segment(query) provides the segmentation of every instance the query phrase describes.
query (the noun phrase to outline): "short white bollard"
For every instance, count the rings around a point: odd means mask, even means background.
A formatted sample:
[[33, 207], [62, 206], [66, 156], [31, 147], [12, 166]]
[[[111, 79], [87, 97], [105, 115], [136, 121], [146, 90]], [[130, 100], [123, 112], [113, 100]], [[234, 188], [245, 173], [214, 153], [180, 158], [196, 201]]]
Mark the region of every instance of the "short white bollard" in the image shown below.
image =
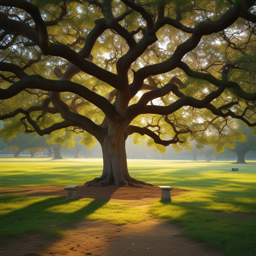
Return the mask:
[[68, 192], [68, 199], [72, 200], [73, 199], [77, 199], [78, 197], [78, 185], [67, 185], [69, 186], [65, 186], [64, 189], [65, 190], [69, 191]]
[[172, 188], [169, 186], [158, 186], [161, 188], [162, 192], [162, 196], [161, 200], [167, 201], [171, 201], [171, 192]]

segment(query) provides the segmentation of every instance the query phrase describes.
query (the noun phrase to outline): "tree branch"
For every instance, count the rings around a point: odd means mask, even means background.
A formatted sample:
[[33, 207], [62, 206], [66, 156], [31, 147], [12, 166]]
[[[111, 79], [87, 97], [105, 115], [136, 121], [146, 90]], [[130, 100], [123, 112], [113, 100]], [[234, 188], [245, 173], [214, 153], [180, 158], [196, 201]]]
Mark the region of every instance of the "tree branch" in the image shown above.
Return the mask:
[[66, 0], [64, 0], [63, 4], [60, 7], [62, 10], [60, 14], [55, 20], [51, 21], [44, 21], [44, 22], [47, 27], [49, 26], [53, 26], [58, 24], [63, 18], [67, 13], [67, 11]]
[[68, 120], [74, 122], [72, 123], [76, 123], [76, 126], [78, 126], [85, 130], [89, 133], [96, 137], [96, 138], [101, 144], [103, 141], [103, 139], [106, 132], [104, 129], [94, 123], [93, 121], [86, 117], [74, 112], [70, 111], [69, 107], [60, 99], [60, 97], [59, 93], [51, 92], [50, 95], [53, 104], [55, 108], [57, 108], [61, 115], [64, 120]]
[[22, 0], [0, 0], [0, 5], [4, 6], [8, 6], [20, 8], [24, 10], [29, 13], [32, 17], [36, 25], [37, 29], [39, 33], [39, 45], [43, 52], [47, 54], [48, 50], [49, 50], [50, 44], [47, 31], [46, 26], [41, 16], [39, 9], [34, 5], [26, 1]]
[[235, 93], [237, 96], [249, 101], [253, 101], [256, 100], [256, 92], [254, 93], [248, 93], [243, 90], [239, 85], [238, 83], [230, 81], [223, 80], [219, 80], [217, 79], [213, 76], [209, 74], [192, 71], [186, 63], [182, 62], [181, 61], [178, 65], [178, 67], [182, 69], [188, 76], [199, 79], [207, 81], [213, 84], [218, 87], [223, 86], [225, 83], [227, 88], [228, 86], [234, 94]]
[[177, 136], [170, 140], [164, 140], [160, 139], [160, 137], [152, 131], [146, 128], [143, 128], [135, 126], [129, 125], [127, 128], [127, 137], [132, 134], [134, 133], [138, 133], [142, 135], [146, 135], [153, 139], [155, 143], [165, 146], [167, 146], [171, 144], [174, 144], [178, 142], [181, 142]]
[[[107, 83], [115, 88], [122, 89], [123, 81], [118, 76], [99, 67], [90, 61], [86, 60], [82, 57], [80, 53], [77, 53], [68, 47], [64, 45], [51, 43], [47, 53], [49, 55], [62, 57], [74, 64], [82, 71], [99, 79]], [[40, 38], [37, 32], [29, 26], [23, 23], [13, 20], [8, 19], [0, 16], [0, 24], [4, 24], [10, 28], [19, 31], [20, 34], [26, 37], [34, 42], [40, 46]], [[89, 50], [87, 53], [90, 54]], [[5, 0], [0, 0], [1, 2]], [[94, 46], [90, 46], [91, 48]], [[77, 73], [77, 69], [76, 71], [75, 73]]]
[[0, 70], [3, 71], [11, 72], [15, 74], [19, 79], [21, 79], [27, 76], [27, 75], [24, 71], [23, 69], [18, 66], [14, 64], [2, 62], [0, 62]]
[[59, 80], [61, 81], [53, 80], [49, 80], [41, 77], [37, 75], [28, 75], [19, 81], [13, 84], [7, 89], [0, 89], [0, 99], [6, 99], [14, 96], [23, 90], [27, 88], [34, 89], [39, 89], [49, 91], [60, 92], [64, 92], [66, 91], [74, 93], [80, 96], [89, 101], [101, 109], [107, 117], [111, 120], [118, 119], [118, 115], [114, 107], [109, 103], [107, 99], [91, 91], [85, 87], [79, 84], [66, 80]]
[[178, 20], [167, 17], [163, 17], [162, 19], [158, 20], [155, 24], [155, 30], [157, 31], [161, 28], [166, 25], [169, 25], [182, 31], [186, 33], [192, 34], [195, 30], [195, 28], [192, 28], [185, 26], [181, 23]]
[[158, 20], [160, 20], [164, 18], [165, 10], [165, 4], [161, 4], [160, 2], [158, 9]]
[[142, 113], [140, 112], [143, 111], [144, 107], [151, 101], [157, 98], [162, 97], [166, 95], [171, 92], [175, 94], [177, 97], [181, 98], [185, 97], [179, 90], [177, 84], [172, 83], [172, 78], [171, 81], [161, 88], [155, 88], [152, 91], [144, 93], [140, 99], [136, 104], [132, 105], [128, 108], [128, 115], [127, 113], [128, 119], [130, 121], [138, 115]]
[[[40, 128], [34, 120], [29, 115], [26, 115], [27, 120], [37, 133], [41, 136], [48, 134], [51, 134], [51, 132], [61, 129], [70, 127], [71, 126], [75, 126], [74, 122], [65, 120], [66, 121], [59, 122], [61, 123], [56, 123], [49, 127], [44, 129], [40, 129]], [[23, 123], [25, 121], [24, 119]], [[29, 131], [32, 132], [34, 131]]]
[[230, 110], [226, 111], [226, 113], [224, 113], [222, 112], [223, 108], [222, 107], [218, 108], [217, 108], [211, 104], [209, 104], [206, 108], [208, 109], [214, 114], [218, 116], [224, 117], [228, 117], [229, 116], [233, 118], [238, 119], [242, 121], [250, 127], [254, 127], [256, 126], [256, 122], [252, 123], [244, 117], [246, 113], [246, 111], [243, 112], [242, 115], [238, 115], [233, 112]]
[[122, 0], [122, 2], [137, 12], [140, 13], [145, 20], [147, 24], [147, 30], [149, 31], [153, 31], [154, 29], [154, 25], [152, 17], [143, 7], [137, 4], [133, 1], [126, 0]]
[[254, 15], [246, 10], [247, 11], [242, 11], [241, 15], [239, 16], [246, 20], [251, 22], [256, 23], [256, 15]]
[[189, 106], [199, 108], [206, 108], [210, 103], [210, 102], [216, 98], [221, 95], [221, 94], [226, 88], [228, 84], [228, 83], [222, 86], [221, 86], [216, 90], [207, 95], [203, 100], [198, 100], [194, 98], [187, 96], [186, 96], [179, 91], [176, 92], [175, 95], [181, 97], [181, 98], [170, 105], [168, 106], [156, 106], [148, 105], [144, 106], [144, 107], [140, 113], [141, 114], [149, 113], [153, 114], [157, 114], [166, 115], [173, 113], [179, 109], [185, 106]]
[[178, 64], [187, 52], [192, 51], [199, 43], [203, 35], [209, 35], [223, 30], [231, 25], [239, 18], [241, 10], [243, 9], [245, 5], [247, 9], [251, 7], [254, 3], [252, 0], [248, 0], [243, 2], [239, 2], [222, 15], [218, 20], [214, 21], [205, 21], [201, 22], [193, 29], [193, 33], [191, 37], [186, 41], [178, 46], [173, 54], [170, 58], [163, 62], [158, 64], [147, 66], [139, 70], [136, 74], [133, 84], [130, 85], [131, 91], [131, 95], [134, 96], [139, 90], [145, 78], [151, 75], [155, 75], [168, 72], [176, 68]]
[[34, 111], [38, 111], [43, 110], [43, 109], [42, 105], [38, 106], [35, 106], [31, 107], [26, 110], [25, 110], [21, 108], [19, 108], [7, 114], [1, 115], [0, 116], [0, 120], [3, 120], [14, 117], [19, 114], [21, 114], [21, 113], [25, 115]]

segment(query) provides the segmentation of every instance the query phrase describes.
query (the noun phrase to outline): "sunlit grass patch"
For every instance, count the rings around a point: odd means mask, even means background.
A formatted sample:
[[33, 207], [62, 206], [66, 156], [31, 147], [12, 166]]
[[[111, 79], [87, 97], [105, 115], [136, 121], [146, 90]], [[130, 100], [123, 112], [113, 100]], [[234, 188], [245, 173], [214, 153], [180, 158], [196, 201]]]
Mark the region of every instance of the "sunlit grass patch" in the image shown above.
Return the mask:
[[83, 184], [88, 180], [92, 179], [101, 174], [102, 168], [102, 159], [87, 160], [83, 159], [75, 161], [68, 159], [54, 161], [50, 159], [41, 159], [36, 161], [36, 159], [18, 159], [2, 158], [0, 161], [1, 168], [0, 179], [0, 187], [34, 186], [39, 185], [59, 185], [64, 186], [71, 183], [76, 184]]
[[[47, 212], [75, 215], [80, 215], [81, 218], [93, 220], [100, 220], [109, 221], [116, 224], [137, 223], [146, 220], [146, 210], [136, 207], [114, 203], [110, 203], [105, 201], [86, 198], [82, 198], [82, 199], [71, 201], [67, 204], [54, 206], [47, 209]], [[85, 209], [88, 209], [85, 216], [84, 217]], [[88, 210], [91, 209], [91, 212]]]
[[[245, 165], [236, 165], [239, 169], [238, 173], [230, 171], [234, 165], [231, 161], [221, 162], [204, 162], [157, 160], [145, 160], [128, 160], [129, 170], [132, 177], [157, 185], [168, 185], [175, 187], [187, 189], [191, 192], [173, 198], [171, 203], [157, 202], [148, 209], [86, 198], [73, 201], [69, 201], [64, 197], [31, 197], [10, 195], [6, 196], [0, 196], [0, 226], [4, 226], [4, 231], [0, 230], [0, 240], [30, 232], [41, 232], [48, 236], [63, 235], [67, 226], [84, 219], [107, 221], [118, 224], [131, 223], [136, 223], [147, 219], [147, 211], [151, 212], [155, 218], [161, 218], [167, 221], [173, 222], [185, 228], [185, 232], [190, 236], [206, 242], [215, 247], [223, 249], [228, 256], [239, 256], [256, 255], [256, 162], [250, 162]], [[101, 175], [102, 165], [102, 159], [65, 159], [60, 161], [28, 159], [0, 159], [1, 168], [0, 179], [0, 188], [9, 189], [16, 187], [42, 185], [56, 185], [81, 184]], [[10, 223], [9, 230], [5, 223]]]
[[3, 243], [7, 239], [13, 237], [19, 237], [27, 233], [36, 232], [40, 232], [49, 237], [56, 235], [59, 236], [63, 235], [69, 224], [77, 222], [83, 219], [108, 221], [120, 225], [128, 223], [136, 223], [147, 220], [146, 209], [120, 204], [112, 203], [105, 201], [84, 198], [82, 199], [70, 201], [65, 197], [34, 197], [14, 195], [2, 195], [0, 198], [0, 243]]
[[[225, 197], [225, 193], [222, 193], [222, 197], [216, 197], [215, 192], [201, 192], [196, 191], [179, 197], [175, 197], [171, 203], [158, 202], [149, 207], [149, 210], [155, 217], [164, 219], [168, 221], [176, 223], [185, 228], [186, 234], [200, 240], [204, 241], [217, 248], [224, 250], [226, 255], [232, 256], [251, 255], [256, 255], [256, 202], [252, 200], [245, 202], [238, 202]], [[255, 195], [251, 194], [252, 198]]]

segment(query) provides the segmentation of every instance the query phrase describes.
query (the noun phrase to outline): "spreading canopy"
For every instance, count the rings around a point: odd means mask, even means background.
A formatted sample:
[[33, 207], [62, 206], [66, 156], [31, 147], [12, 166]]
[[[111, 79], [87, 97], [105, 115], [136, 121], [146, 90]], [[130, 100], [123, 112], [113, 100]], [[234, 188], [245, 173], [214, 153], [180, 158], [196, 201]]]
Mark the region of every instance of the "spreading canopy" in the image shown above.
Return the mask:
[[186, 145], [192, 138], [202, 142], [208, 139], [218, 144], [220, 148], [231, 143], [237, 134], [232, 128], [232, 118], [239, 119], [249, 126], [256, 126], [255, 105], [256, 96], [255, 85], [255, 38], [256, 6], [254, 0], [179, 1], [175, 0], [111, 0], [83, 0], [79, 1], [65, 0], [45, 1], [35, 0], [0, 0], [1, 57], [0, 64], [0, 99], [1, 107], [0, 120], [12, 120], [12, 124], [25, 126], [25, 132], [36, 132], [40, 135], [49, 134], [61, 128], [83, 133], [85, 143], [92, 140], [92, 136], [99, 141], [103, 149], [104, 165], [102, 177], [92, 183], [109, 184], [137, 183], [128, 174], [124, 146], [126, 137], [133, 134], [148, 135], [148, 144], [157, 147], [171, 145]]

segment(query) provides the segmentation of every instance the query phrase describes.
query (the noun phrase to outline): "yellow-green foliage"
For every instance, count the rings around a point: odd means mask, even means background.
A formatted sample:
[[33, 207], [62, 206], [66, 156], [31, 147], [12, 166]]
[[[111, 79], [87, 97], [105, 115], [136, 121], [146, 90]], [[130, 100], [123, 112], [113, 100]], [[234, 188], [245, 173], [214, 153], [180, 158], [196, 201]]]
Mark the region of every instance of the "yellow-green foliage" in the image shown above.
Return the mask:
[[14, 120], [10, 121], [6, 121], [4, 124], [4, 128], [0, 130], [0, 137], [4, 139], [5, 142], [7, 142], [11, 139], [13, 138], [20, 132], [24, 129], [20, 120], [20, 115], [18, 115]]
[[166, 154], [166, 147], [162, 145], [158, 144], [157, 144], [152, 140], [154, 139], [148, 139], [147, 141], [147, 145], [148, 147], [152, 147], [152, 146], [161, 153], [164, 154]]
[[[248, 46], [245, 51], [231, 51], [219, 33], [204, 36], [196, 48], [186, 54], [183, 59], [191, 69], [210, 74], [218, 79], [222, 79], [222, 69], [227, 57], [230, 63], [240, 63], [239, 69], [231, 69], [228, 78], [233, 81], [238, 82], [246, 92], [254, 92], [250, 75], [255, 69], [255, 39], [247, 44], [249, 37], [253, 36], [244, 21], [240, 19], [231, 26], [231, 30], [244, 32], [230, 38], [230, 42]], [[99, 1], [105, 6], [103, 15], [101, 8], [89, 3], [75, 0], [65, 0], [67, 12], [56, 26], [48, 26], [47, 30], [51, 43], [73, 44], [79, 37], [79, 41], [72, 49], [77, 52], [85, 46], [86, 38], [93, 30], [96, 20], [103, 18], [105, 13], [107, 19], [111, 18], [106, 8], [111, 4], [113, 16], [118, 17], [127, 10], [127, 6], [121, 1]], [[216, 118], [210, 111], [205, 109], [197, 109], [185, 106], [168, 116], [178, 131], [190, 129], [191, 133], [181, 134], [178, 138], [183, 142], [172, 146], [177, 150], [190, 149], [189, 143], [194, 139], [201, 143], [215, 145], [217, 153], [223, 151], [224, 146], [233, 147], [236, 139], [243, 140], [242, 136], [222, 128], [230, 119]], [[189, 0], [139, 0], [135, 2], [141, 5], [152, 15], [157, 19], [159, 4], [165, 4], [165, 16], [178, 20], [187, 27], [195, 28], [199, 22], [220, 19], [218, 18], [233, 5], [231, 1], [211, 1], [203, 0], [196, 3], [196, 8], [209, 11], [201, 12], [195, 11], [193, 3]], [[191, 35], [169, 25], [165, 25], [156, 32], [158, 41], [149, 46], [131, 65], [131, 68], [127, 71], [129, 84], [133, 82], [135, 72], [144, 67], [162, 62], [171, 57], [179, 45], [187, 40]], [[97, 66], [116, 74], [116, 63], [129, 49], [125, 39], [112, 30], [108, 29], [101, 34], [92, 47], [93, 63]], [[181, 69], [177, 68], [168, 72], [151, 77], [159, 89], [171, 80], [175, 76], [183, 83], [178, 87], [185, 95], [200, 100], [218, 88], [205, 80], [188, 77]], [[64, 74], [68, 65], [68, 61], [62, 58], [54, 56], [41, 56], [41, 59], [24, 70], [28, 75], [37, 74], [49, 79], [58, 80], [53, 68], [58, 67]], [[10, 99], [1, 101], [1, 112], [7, 113], [16, 109], [17, 105], [25, 109], [36, 105], [40, 105], [47, 95], [43, 95], [43, 91], [35, 89], [28, 89], [31, 93], [23, 91]], [[14, 54], [10, 48], [3, 51], [3, 57], [8, 62], [16, 64], [22, 67], [31, 60], [37, 60], [39, 51], [20, 42]], [[174, 129], [159, 116], [143, 114], [138, 116], [130, 124], [143, 127], [149, 124], [160, 126], [159, 133], [161, 139], [171, 140], [176, 134]], [[72, 77], [72, 81], [86, 87], [100, 95], [106, 98], [114, 88], [86, 73], [80, 72]], [[31, 2], [39, 8], [45, 21], [53, 20], [61, 14], [63, 1], [57, 0], [32, 0]], [[87, 117], [99, 126], [104, 119], [104, 113], [93, 104], [81, 98], [76, 101], [78, 113]], [[134, 11], [118, 23], [131, 32], [146, 26], [145, 21], [140, 13]], [[63, 130], [46, 137], [49, 143], [60, 144], [65, 148], [74, 146], [74, 140], [68, 132]], [[225, 90], [219, 98], [211, 103], [217, 108], [228, 102], [238, 100], [237, 89], [233, 87]], [[21, 128], [21, 124], [18, 120], [22, 115], [13, 118], [13, 123], [0, 132], [0, 137], [13, 138]], [[48, 114], [37, 120], [41, 130], [64, 120], [59, 114]], [[172, 93], [153, 100], [153, 105], [164, 106], [172, 104], [180, 99]], [[144, 135], [140, 140], [146, 140], [145, 144], [163, 153], [165, 149]], [[69, 106], [76, 95], [69, 92], [59, 93], [62, 100]], [[93, 137], [85, 133], [81, 142], [90, 148], [96, 144]], [[233, 106], [236, 114], [242, 115], [247, 103], [239, 98], [239, 105]], [[135, 104], [147, 90], [144, 90], [136, 95], [130, 100], [129, 105]], [[25, 17], [25, 11], [15, 8], [11, 11], [17, 15]], [[144, 32], [140, 31], [132, 37], [139, 43]], [[1, 88], [8, 88], [11, 83], [2, 80]], [[36, 121], [41, 112], [35, 112], [30, 116]], [[141, 144], [138, 134], [134, 136], [134, 144]], [[11, 77], [13, 73], [5, 72], [5, 77]], [[157, 132], [155, 127], [149, 127], [153, 131]], [[40, 98], [30, 93], [40, 94]], [[144, 82], [149, 84], [149, 77]], [[223, 136], [219, 136], [219, 131], [222, 131]], [[27, 123], [29, 129], [33, 128]], [[225, 33], [229, 34], [228, 28]]]
[[80, 134], [82, 138], [83, 139], [79, 140], [79, 143], [83, 144], [83, 145], [88, 147], [90, 149], [94, 146], [95, 146], [97, 142], [95, 138], [90, 134], [85, 131], [81, 134]]
[[19, 151], [19, 147], [15, 145], [12, 145], [9, 147], [10, 151], [11, 151], [15, 153]]
[[76, 136], [76, 134], [74, 132], [66, 130], [67, 129], [59, 129], [61, 130], [57, 130], [51, 133], [51, 135], [47, 136], [46, 135], [47, 143], [52, 144], [58, 144], [62, 145], [64, 149], [71, 148], [75, 146], [74, 136]]
[[25, 150], [29, 153], [38, 153], [43, 154], [44, 150], [43, 148], [37, 147], [32, 147], [34, 148], [29, 148]]

